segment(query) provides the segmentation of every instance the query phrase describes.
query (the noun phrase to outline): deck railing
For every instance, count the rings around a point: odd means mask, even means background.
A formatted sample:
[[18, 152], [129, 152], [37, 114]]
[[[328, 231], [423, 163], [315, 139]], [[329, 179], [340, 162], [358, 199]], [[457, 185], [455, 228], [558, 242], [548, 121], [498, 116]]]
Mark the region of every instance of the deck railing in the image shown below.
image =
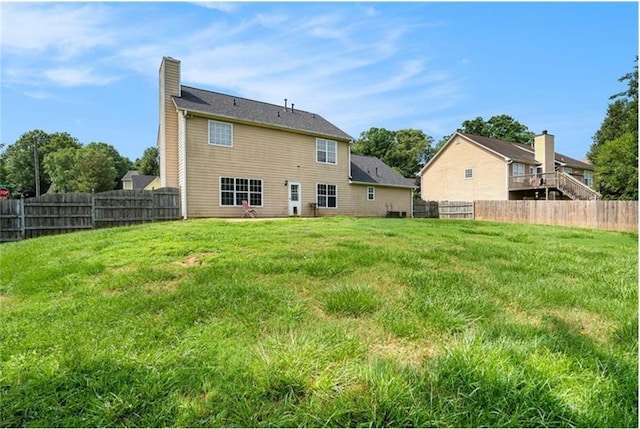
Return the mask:
[[567, 173], [558, 173], [558, 181], [557, 188], [575, 200], [598, 200], [601, 196], [598, 192], [586, 185]]
[[512, 176], [509, 179], [509, 191], [526, 190], [549, 189], [553, 188], [558, 190], [575, 200], [596, 200], [600, 198], [600, 194], [596, 191], [567, 173], [556, 172], [550, 173], [532, 175]]
[[548, 173], [544, 174], [529, 175], [515, 176], [511, 176], [509, 179], [509, 190], [532, 189], [543, 189], [549, 187], [556, 187], [557, 181], [556, 173]]

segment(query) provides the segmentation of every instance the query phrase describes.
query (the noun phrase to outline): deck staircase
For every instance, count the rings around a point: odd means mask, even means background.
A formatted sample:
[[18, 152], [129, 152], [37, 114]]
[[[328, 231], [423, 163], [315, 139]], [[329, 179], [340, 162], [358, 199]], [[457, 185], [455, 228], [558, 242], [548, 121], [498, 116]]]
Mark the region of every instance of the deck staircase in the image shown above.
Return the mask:
[[597, 200], [601, 198], [601, 194], [578, 180], [569, 174], [562, 172], [556, 173], [556, 185], [558, 190], [559, 190], [573, 200]]
[[524, 176], [511, 176], [509, 182], [509, 192], [525, 192], [529, 193], [536, 192], [536, 200], [538, 197], [538, 192], [543, 191], [546, 195], [550, 191], [558, 191], [568, 198], [575, 200], [598, 200], [602, 196], [596, 191], [569, 174], [562, 172], [556, 172], [552, 173], [548, 173]]

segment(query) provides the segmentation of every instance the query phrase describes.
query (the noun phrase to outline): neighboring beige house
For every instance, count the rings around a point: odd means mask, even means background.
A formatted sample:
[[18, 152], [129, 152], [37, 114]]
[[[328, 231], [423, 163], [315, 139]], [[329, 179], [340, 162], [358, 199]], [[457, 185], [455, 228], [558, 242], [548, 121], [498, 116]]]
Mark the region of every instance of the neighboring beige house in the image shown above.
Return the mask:
[[593, 167], [589, 164], [555, 152], [554, 145], [554, 136], [544, 131], [541, 135], [536, 136], [533, 145], [513, 143], [485, 137], [456, 132], [419, 173], [421, 180], [421, 196], [423, 200], [440, 201], [509, 200], [536, 199], [596, 199], [600, 196], [593, 188]]
[[362, 216], [384, 216], [390, 212], [411, 215], [413, 182], [400, 176], [376, 158], [352, 156], [350, 152], [352, 137], [319, 115], [294, 108], [294, 104], [275, 105], [181, 85], [180, 80], [180, 61], [165, 56], [160, 67], [160, 117], [158, 141], [162, 187], [180, 187], [182, 217], [239, 217], [243, 213], [242, 200], [247, 200], [260, 217], [351, 215]]
[[137, 171], [129, 170], [121, 180], [122, 182], [123, 190], [150, 190], [160, 188], [160, 178], [156, 176], [150, 175], [140, 175]]

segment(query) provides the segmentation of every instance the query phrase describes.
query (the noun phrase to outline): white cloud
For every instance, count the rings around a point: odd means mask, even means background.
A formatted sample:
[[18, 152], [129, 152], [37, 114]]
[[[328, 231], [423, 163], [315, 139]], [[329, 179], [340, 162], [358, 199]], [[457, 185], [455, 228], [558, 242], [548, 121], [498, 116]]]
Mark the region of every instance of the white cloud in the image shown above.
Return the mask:
[[80, 67], [78, 68], [61, 68], [45, 70], [44, 72], [44, 76], [54, 83], [62, 87], [83, 86], [87, 85], [98, 86], [106, 85], [119, 79], [119, 77], [112, 75], [106, 75], [97, 73], [89, 67]]
[[36, 3], [23, 4], [15, 3], [6, 3], [2, 6], [2, 26], [0, 42], [0, 46], [5, 53], [32, 54], [48, 51], [58, 59], [67, 59], [71, 56], [97, 48], [112, 45], [114, 41], [106, 23], [109, 19], [109, 11], [99, 4], [92, 4], [80, 6], [69, 4], [44, 5]]
[[193, 4], [209, 9], [221, 11], [227, 13], [231, 13], [236, 11], [240, 6], [237, 2], [192, 2]]
[[264, 14], [260, 13], [255, 16], [255, 21], [261, 25], [268, 28], [273, 28], [277, 27], [281, 25], [288, 20], [287, 16], [283, 14]]
[[243, 6], [241, 15], [236, 3], [197, 3], [206, 8], [182, 15], [168, 15], [158, 6], [135, 6], [154, 13], [140, 24], [132, 25], [129, 8], [119, 5], [15, 5], [3, 18], [2, 39], [3, 57], [7, 53], [3, 71], [3, 80], [18, 84], [33, 97], [50, 94], [57, 87], [106, 85], [131, 73], [157, 79], [158, 67], [163, 56], [171, 56], [182, 61], [182, 80], [184, 84], [233, 93], [249, 98], [280, 104], [285, 97], [299, 109], [318, 112], [353, 133], [398, 117], [414, 123], [417, 112], [436, 111], [460, 99], [458, 85], [445, 70], [439, 69], [435, 58], [428, 58], [421, 38], [428, 23], [417, 24], [381, 14], [373, 6], [344, 4], [330, 8], [323, 5]]

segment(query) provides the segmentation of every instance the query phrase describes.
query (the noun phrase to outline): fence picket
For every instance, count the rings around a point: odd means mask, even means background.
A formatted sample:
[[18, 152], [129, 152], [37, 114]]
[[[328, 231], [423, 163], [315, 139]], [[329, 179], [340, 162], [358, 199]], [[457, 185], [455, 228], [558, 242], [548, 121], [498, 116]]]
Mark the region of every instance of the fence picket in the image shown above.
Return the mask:
[[[0, 242], [12, 241], [44, 235], [64, 233], [89, 229], [128, 225], [161, 220], [177, 220], [181, 218], [179, 208], [180, 192], [177, 188], [162, 188], [154, 191], [127, 190], [111, 191], [95, 194], [89, 193], [47, 194], [41, 197], [16, 200], [0, 200]], [[162, 204], [155, 204], [156, 194], [161, 200]]]
[[474, 201], [475, 220], [481, 220], [503, 222], [526, 223], [613, 230], [624, 231], [638, 231], [638, 201], [614, 201], [592, 200], [560, 201]]

